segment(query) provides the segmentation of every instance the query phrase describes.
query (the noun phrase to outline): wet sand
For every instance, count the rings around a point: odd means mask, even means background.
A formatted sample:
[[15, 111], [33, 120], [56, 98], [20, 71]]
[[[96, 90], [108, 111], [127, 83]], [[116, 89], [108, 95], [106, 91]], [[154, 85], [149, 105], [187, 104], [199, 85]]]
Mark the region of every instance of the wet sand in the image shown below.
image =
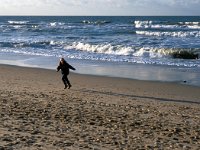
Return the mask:
[[60, 74], [52, 70], [28, 68], [5, 65], [0, 65], [0, 149], [33, 149], [101, 149], [99, 150], [115, 149], [200, 149], [200, 87], [195, 87], [173, 83], [141, 81], [128, 79], [105, 77], [82, 75], [71, 73], [69, 77], [72, 84], [72, 89], [64, 89]]

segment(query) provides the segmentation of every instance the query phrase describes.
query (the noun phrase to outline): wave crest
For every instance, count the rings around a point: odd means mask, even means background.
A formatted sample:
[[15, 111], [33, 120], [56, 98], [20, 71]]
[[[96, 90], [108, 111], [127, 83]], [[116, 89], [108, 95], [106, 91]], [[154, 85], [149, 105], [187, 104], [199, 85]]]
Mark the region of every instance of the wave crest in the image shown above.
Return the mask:
[[96, 53], [110, 54], [119, 55], [130, 55], [132, 52], [133, 51], [131, 47], [127, 47], [120, 45], [112, 46], [114, 45], [108, 44], [100, 44], [94, 45], [86, 43], [76, 42], [75, 41], [72, 45], [64, 47], [66, 48], [64, 49], [74, 49], [84, 51]]
[[29, 23], [29, 21], [8, 21], [9, 24], [16, 25], [25, 25]]
[[200, 37], [200, 31], [194, 31], [190, 32], [192, 31], [188, 32], [190, 31], [186, 32], [181, 31], [177, 32], [163, 32], [149, 31], [136, 31], [136, 34], [140, 35], [153, 36], [161, 36], [159, 37], [163, 36], [167, 36], [178, 37]]
[[200, 29], [200, 22], [176, 22], [160, 21], [134, 21], [134, 24], [135, 28], [143, 28], [148, 29], [146, 28], [159, 29]]
[[101, 25], [111, 23], [110, 21], [103, 20], [91, 21], [87, 20], [83, 20], [82, 23], [87, 24]]
[[169, 57], [173, 57], [174, 53], [178, 53], [187, 52], [196, 54], [200, 55], [200, 49], [198, 48], [189, 49], [177, 48], [164, 48], [146, 47], [135, 47], [119, 45], [103, 44], [99, 44], [99, 45], [84, 43], [79, 42], [75, 42], [71, 44], [73, 45], [65, 46], [64, 49], [69, 50], [78, 50], [87, 52], [92, 53], [96, 53], [113, 55], [130, 56], [140, 57], [149, 58], [156, 58]]
[[51, 26], [53, 27], [65, 25], [65, 23], [61, 22], [51, 22], [50, 25]]

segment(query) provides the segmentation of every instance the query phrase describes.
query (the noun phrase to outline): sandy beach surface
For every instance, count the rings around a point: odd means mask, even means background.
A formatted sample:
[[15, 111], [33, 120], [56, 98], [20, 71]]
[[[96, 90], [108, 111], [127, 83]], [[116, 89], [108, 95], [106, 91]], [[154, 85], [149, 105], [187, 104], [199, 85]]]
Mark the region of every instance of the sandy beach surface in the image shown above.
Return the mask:
[[125, 149], [129, 150], [136, 149], [186, 149], [200, 149], [200, 87], [187, 86], [174, 83], [142, 81], [127, 79], [81, 75], [72, 73], [68, 76], [72, 84], [72, 89], [65, 89], [61, 80], [61, 74], [53, 70], [40, 69], [19, 67], [6, 65], [0, 65], [0, 150], [11, 150], [18, 149], [23, 150], [50, 149], [54, 150], [67, 149], [93, 149], [97, 150], [120, 149]]

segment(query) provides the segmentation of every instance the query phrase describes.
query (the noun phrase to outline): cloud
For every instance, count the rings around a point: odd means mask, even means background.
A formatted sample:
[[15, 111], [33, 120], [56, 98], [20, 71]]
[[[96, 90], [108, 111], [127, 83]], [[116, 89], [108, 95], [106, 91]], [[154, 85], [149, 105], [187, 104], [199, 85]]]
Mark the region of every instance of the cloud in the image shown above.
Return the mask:
[[10, 7], [17, 7], [32, 6], [37, 6], [46, 5], [50, 5], [59, 4], [58, 2], [61, 0], [1, 0], [0, 3], [0, 5], [5, 7], [9, 6]]
[[0, 5], [5, 7], [6, 6], [18, 7], [29, 6], [38, 6], [53, 5], [57, 5], [55, 6], [62, 5], [79, 6], [90, 5], [94, 5], [98, 6], [99, 3], [100, 5], [104, 4], [104, 6], [110, 5], [121, 6], [125, 4], [127, 0], [123, 0], [125, 1], [123, 2], [120, 0], [1, 0], [0, 3]]
[[48, 15], [49, 14], [53, 15], [54, 13], [57, 15], [96, 15], [121, 15], [119, 14], [126, 15], [157, 15], [155, 14], [164, 15], [178, 15], [184, 14], [194, 15], [192, 14], [200, 15], [200, 9], [198, 8], [200, 5], [200, 0], [0, 0], [0, 15], [5, 14], [31, 14], [35, 14], [39, 15], [39, 13]]
[[59, 6], [63, 5], [66, 6], [95, 6], [93, 5], [97, 6], [112, 7], [125, 7], [129, 5], [134, 6], [157, 6], [155, 5], [161, 6], [165, 6], [172, 7], [176, 6], [183, 7], [188, 7], [196, 5], [199, 5], [200, 7], [200, 0], [122, 0], [124, 1], [120, 0], [1, 0], [0, 3], [0, 7], [27, 7], [25, 6], [33, 7], [52, 6]]
[[132, 8], [132, 10], [136, 10], [131, 14], [136, 15], [199, 15], [200, 13], [200, 9], [198, 8], [200, 5], [200, 0], [133, 0], [127, 0], [127, 1], [129, 4], [129, 8]]
[[161, 6], [173, 7], [184, 8], [191, 8], [197, 5], [200, 6], [200, 0], [192, 0], [194, 1], [190, 0], [175, 0], [161, 1], [156, 0], [158, 4], [161, 4]]
[[[136, 0], [132, 3], [136, 2], [134, 3], [138, 4], [145, 5], [147, 4], [151, 6], [157, 5], [164, 6], [168, 6], [172, 7], [175, 6], [184, 7], [182, 6], [187, 7], [189, 7], [195, 5], [197, 5], [197, 3], [200, 7], [200, 0]], [[131, 3], [131, 0], [128, 1]]]

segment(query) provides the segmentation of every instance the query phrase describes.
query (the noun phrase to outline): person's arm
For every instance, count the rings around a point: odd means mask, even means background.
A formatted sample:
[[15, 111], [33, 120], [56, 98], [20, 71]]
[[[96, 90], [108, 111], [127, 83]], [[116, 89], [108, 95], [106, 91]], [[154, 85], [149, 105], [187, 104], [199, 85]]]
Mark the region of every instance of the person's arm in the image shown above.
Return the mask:
[[60, 66], [60, 64], [57, 68], [57, 72], [61, 69]]
[[77, 70], [75, 68], [68, 64], [67, 64], [69, 69], [73, 70]]

